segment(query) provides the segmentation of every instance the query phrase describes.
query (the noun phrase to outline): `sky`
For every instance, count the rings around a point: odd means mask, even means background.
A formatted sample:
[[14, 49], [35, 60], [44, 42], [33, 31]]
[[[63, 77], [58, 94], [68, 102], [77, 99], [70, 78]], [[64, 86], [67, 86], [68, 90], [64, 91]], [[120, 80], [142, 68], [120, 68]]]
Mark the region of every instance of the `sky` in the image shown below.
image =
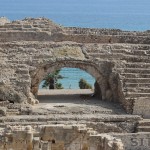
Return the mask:
[[93, 27], [96, 28], [118, 28], [126, 30], [145, 30], [149, 29], [150, 21], [150, 10], [149, 8], [150, 4], [150, 0], [1, 0], [0, 9], [0, 16], [6, 16], [11, 20], [15, 20], [22, 19], [26, 17], [46, 17], [62, 25], [67, 26]]

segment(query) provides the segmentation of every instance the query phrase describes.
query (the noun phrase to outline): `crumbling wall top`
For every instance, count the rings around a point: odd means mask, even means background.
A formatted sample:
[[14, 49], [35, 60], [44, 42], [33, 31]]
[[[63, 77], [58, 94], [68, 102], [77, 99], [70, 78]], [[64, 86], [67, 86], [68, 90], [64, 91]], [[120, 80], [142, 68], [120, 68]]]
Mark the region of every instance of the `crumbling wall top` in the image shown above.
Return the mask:
[[8, 18], [4, 17], [0, 17], [0, 25], [3, 25], [7, 23], [10, 23], [10, 20]]

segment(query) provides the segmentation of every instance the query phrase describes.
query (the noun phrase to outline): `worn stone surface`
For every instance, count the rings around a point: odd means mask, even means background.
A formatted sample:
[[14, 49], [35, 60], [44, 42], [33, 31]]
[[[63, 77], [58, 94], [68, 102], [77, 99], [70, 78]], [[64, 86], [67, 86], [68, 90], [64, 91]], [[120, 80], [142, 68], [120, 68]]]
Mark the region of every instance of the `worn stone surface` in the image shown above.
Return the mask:
[[[96, 81], [95, 86], [95, 94], [101, 100], [121, 105], [125, 109], [126, 113], [137, 114], [147, 118], [150, 117], [149, 109], [150, 103], [150, 85], [149, 81], [150, 77], [150, 44], [150, 31], [137, 32], [125, 31], [113, 29], [97, 29], [64, 27], [60, 26], [45, 18], [26, 18], [23, 20], [10, 22], [5, 18], [0, 18], [0, 100], [1, 108], [0, 127], [1, 139], [0, 150], [4, 149], [21, 150], [25, 149], [48, 150], [50, 147], [54, 150], [76, 150], [80, 149], [85, 150], [89, 149], [94, 150], [121, 150], [130, 148], [129, 138], [138, 137], [138, 141], [144, 137], [148, 138], [147, 134], [141, 133], [129, 134], [129, 132], [141, 132], [141, 129], [149, 133], [149, 122], [144, 126], [137, 122], [142, 119], [138, 116], [123, 114], [83, 114], [51, 114], [36, 112], [31, 105], [34, 105], [38, 103], [37, 97], [38, 87], [40, 83], [46, 75], [64, 67], [68, 67], [79, 68], [86, 71], [94, 77]], [[84, 124], [100, 133], [84, 127], [81, 129], [71, 124]], [[115, 135], [111, 132], [126, 133], [126, 134]], [[59, 123], [71, 125], [65, 127]], [[5, 128], [5, 126], [9, 124], [12, 126]], [[14, 127], [20, 123], [21, 127]], [[25, 125], [33, 125], [28, 127]], [[99, 134], [101, 133], [109, 133], [107, 134]]]
[[141, 98], [137, 98], [137, 99], [134, 103], [134, 107], [133, 111], [134, 109], [133, 114], [139, 114], [145, 117], [149, 118], [150, 110], [149, 102], [150, 100], [149, 98], [143, 98], [145, 97]]
[[9, 23], [12, 22], [5, 17], [0, 17], [0, 25], [6, 25], [4, 24]]
[[[40, 18], [36, 19], [32, 18], [25, 18], [24, 20], [11, 22], [6, 24], [1, 24], [0, 29], [0, 67], [2, 71], [0, 73], [0, 80], [1, 84], [9, 85], [17, 92], [26, 96], [26, 101], [32, 104], [36, 103], [32, 94], [36, 95], [40, 81], [43, 79], [46, 74], [62, 67], [73, 67], [80, 68], [88, 72], [94, 76], [100, 88], [101, 98], [109, 101], [120, 102], [128, 113], [132, 113], [141, 114], [141, 110], [134, 107], [139, 102], [146, 98], [149, 98], [149, 62], [149, 48], [150, 50], [149, 41], [149, 31], [141, 32], [133, 32], [117, 30], [94, 29], [80, 28], [69, 28], [62, 27], [45, 18]], [[146, 105], [145, 105], [140, 109], [145, 109]], [[149, 117], [148, 112], [144, 116]], [[21, 100], [17, 100], [19, 103]], [[147, 102], [149, 106], [149, 101], [147, 101]]]
[[120, 138], [122, 142], [124, 145], [124, 149], [127, 150], [135, 150], [140, 149], [149, 150], [150, 148], [150, 134], [148, 133], [144, 133], [144, 132], [142, 133], [138, 133], [122, 134], [115, 134], [114, 137]]
[[16, 92], [14, 89], [8, 86], [7, 86], [4, 85], [0, 86], [0, 101], [12, 101], [18, 103], [26, 102], [26, 98], [23, 94], [23, 93]]
[[0, 149], [3, 150], [7, 149], [16, 150], [89, 150], [87, 149], [96, 150], [123, 150], [124, 148], [122, 141], [111, 136], [103, 134], [99, 134], [90, 128], [86, 128], [86, 126], [84, 125], [73, 125], [75, 126], [67, 125], [40, 125], [40, 126], [32, 128], [31, 126], [27, 126], [23, 127], [19, 126], [8, 126], [4, 129], [1, 129], [0, 139]]
[[6, 116], [6, 112], [7, 110], [6, 109], [8, 108], [4, 107], [0, 107], [0, 115], [2, 116]]

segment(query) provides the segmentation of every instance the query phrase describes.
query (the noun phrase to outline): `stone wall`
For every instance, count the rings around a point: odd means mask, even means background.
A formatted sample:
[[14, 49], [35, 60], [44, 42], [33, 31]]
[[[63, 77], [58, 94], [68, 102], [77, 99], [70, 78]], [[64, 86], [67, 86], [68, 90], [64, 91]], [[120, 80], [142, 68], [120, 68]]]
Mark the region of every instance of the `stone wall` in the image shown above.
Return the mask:
[[144, 116], [148, 118], [150, 117], [150, 113], [149, 104], [148, 106], [150, 99], [148, 98], [143, 98], [145, 97], [138, 99], [137, 97], [137, 99], [134, 103], [134, 107], [133, 111], [134, 109], [133, 114], [138, 114]]
[[87, 149], [94, 150], [122, 150], [124, 149], [121, 140], [112, 137], [104, 134], [98, 134], [90, 128], [86, 128], [86, 126], [84, 125], [71, 126], [67, 125], [42, 125], [33, 128], [30, 126], [9, 126], [5, 129], [1, 129], [0, 140], [0, 149], [3, 150], [7, 149], [16, 150], [89, 150]]
[[95, 28], [97, 29], [93, 28], [87, 28], [71, 27], [66, 27], [64, 28], [68, 34], [78, 34], [93, 35], [126, 35], [124, 36], [128, 35], [132, 36], [133, 35], [141, 36], [145, 36], [149, 35], [149, 31], [140, 32], [136, 31], [123, 31], [119, 29], [103, 29]]
[[122, 134], [114, 135], [115, 137], [120, 138], [121, 138], [121, 140], [125, 146], [124, 145], [125, 150], [139, 150], [137, 149], [142, 150], [149, 150], [150, 148], [150, 133], [146, 133], [142, 132], [144, 133], [138, 133]]
[[143, 32], [139, 32], [133, 31], [135, 32], [124, 31], [117, 29], [95, 29], [85, 28], [67, 27], [62, 27], [58, 25], [47, 19], [43, 18], [33, 19], [35, 18], [25, 18], [24, 20], [18, 21], [8, 22], [10, 21], [5, 21], [5, 23], [1, 23], [7, 18], [1, 18], [0, 33], [1, 37], [0, 40], [1, 42], [16, 41], [23, 41], [21, 40], [28, 41], [53, 41], [57, 42], [66, 41], [71, 41], [80, 43], [122, 43], [143, 44], [149, 44], [150, 40], [150, 32], [148, 31]]
[[[0, 27], [0, 69], [2, 70], [0, 73], [0, 94], [6, 96], [0, 98], [2, 102], [11, 99], [15, 99], [16, 95], [18, 99], [16, 102], [32, 103], [33, 104], [36, 102], [34, 96], [37, 92], [38, 85], [47, 73], [52, 72], [61, 67], [73, 67], [80, 68], [88, 72], [95, 77], [98, 84], [102, 99], [115, 102], [119, 102], [125, 108], [126, 112], [131, 113], [139, 114], [143, 115], [142, 111], [146, 109], [149, 104], [150, 90], [149, 75], [150, 71], [149, 69], [150, 63], [149, 54], [150, 56], [149, 35], [149, 31], [145, 32], [133, 32], [117, 30], [88, 29], [74, 28], [67, 28], [59, 26], [47, 19], [42, 18], [36, 19], [31, 18], [20, 21], [16, 21], [2, 25]], [[138, 103], [144, 99], [148, 99], [143, 103], [142, 107], [138, 107]], [[12, 92], [8, 92], [7, 89], [11, 89]], [[144, 116], [149, 117], [148, 112]]]

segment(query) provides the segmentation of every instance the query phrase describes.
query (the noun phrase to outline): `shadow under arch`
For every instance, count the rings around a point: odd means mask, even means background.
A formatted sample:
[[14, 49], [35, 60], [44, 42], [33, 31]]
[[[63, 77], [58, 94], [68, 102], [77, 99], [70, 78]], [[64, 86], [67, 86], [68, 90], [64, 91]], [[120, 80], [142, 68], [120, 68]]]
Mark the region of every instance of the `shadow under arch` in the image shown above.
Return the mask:
[[110, 78], [110, 74], [112, 74], [112, 72], [113, 64], [110, 62], [104, 62], [100, 64], [97, 64], [93, 62], [89, 61], [71, 60], [60, 60], [62, 61], [58, 61], [38, 67], [35, 71], [30, 73], [31, 77], [31, 91], [34, 96], [37, 96], [38, 92], [38, 89], [39, 85], [43, 79], [48, 73], [52, 73], [59, 69], [66, 67], [71, 68], [77, 68], [81, 69], [85, 71], [94, 77], [96, 82], [95, 83], [95, 88], [94, 94], [99, 97], [101, 98], [99, 99], [105, 100], [112, 101], [114, 98], [116, 102], [118, 98], [117, 92], [118, 94], [117, 88], [114, 90], [110, 84], [112, 82], [108, 79]]

